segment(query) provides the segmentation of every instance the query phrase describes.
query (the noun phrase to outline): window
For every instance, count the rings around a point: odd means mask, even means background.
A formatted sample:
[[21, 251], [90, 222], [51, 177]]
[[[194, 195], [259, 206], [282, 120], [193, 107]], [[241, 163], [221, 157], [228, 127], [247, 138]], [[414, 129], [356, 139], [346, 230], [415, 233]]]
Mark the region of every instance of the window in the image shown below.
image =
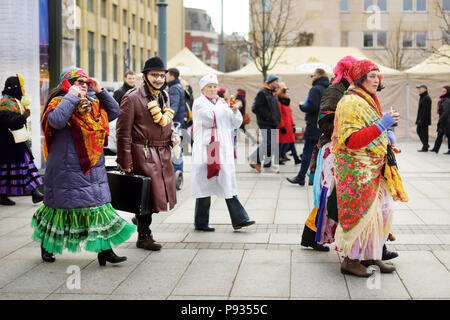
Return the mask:
[[379, 31], [381, 32], [377, 32], [377, 47], [387, 47], [387, 32]]
[[112, 12], [113, 16], [113, 21], [116, 22], [117, 22], [117, 5], [113, 4], [113, 14]]
[[158, 28], [156, 24], [154, 27], [154, 37], [157, 38], [158, 36]]
[[387, 0], [377, 0], [377, 4], [380, 10], [380, 11], [385, 12], [387, 11]]
[[88, 0], [88, 11], [90, 12], [94, 12], [94, 7], [93, 0]]
[[135, 31], [136, 29], [136, 23], [135, 22], [136, 18], [135, 14], [132, 14], [132, 27]]
[[412, 48], [413, 46], [413, 33], [411, 32], [403, 32], [402, 37], [402, 47], [405, 48]]
[[412, 12], [413, 10], [413, 0], [403, 0], [403, 11], [406, 12]]
[[142, 71], [144, 67], [144, 49], [142, 48], [140, 48], [140, 67]]
[[94, 39], [94, 33], [92, 32], [88, 32], [88, 59], [89, 69], [88, 73], [93, 77], [95, 77], [95, 58]]
[[102, 64], [102, 81], [107, 81], [107, 41], [106, 36], [102, 36], [101, 39], [101, 46]]
[[366, 48], [373, 48], [374, 44], [373, 33], [364, 32], [363, 37], [363, 47]]
[[442, 7], [443, 11], [450, 11], [450, 0], [442, 0]]
[[372, 0], [363, 0], [363, 11], [366, 12], [372, 12], [368, 10], [370, 9], [369, 8], [374, 5], [374, 1]]
[[341, 34], [341, 46], [345, 47], [349, 46], [349, 41], [348, 37], [349, 33], [348, 31], [342, 31]]
[[127, 26], [127, 10], [123, 9], [123, 25], [126, 26]]
[[134, 44], [132, 47], [132, 63], [133, 69], [135, 72], [136, 68], [136, 47]]
[[417, 32], [416, 35], [416, 47], [419, 48], [426, 48], [427, 46], [427, 33], [425, 32]]
[[426, 12], [427, 10], [427, 1], [425, 0], [416, 0], [416, 12]]
[[80, 56], [80, 29], [76, 29], [76, 65], [79, 66], [81, 65]]
[[151, 24], [152, 23], [148, 22], [147, 27], [147, 36], [151, 37]]
[[123, 74], [124, 74], [129, 70], [128, 59], [129, 58], [128, 53], [128, 47], [126, 42], [123, 42], [123, 59], [124, 57], [123, 66]]
[[270, 13], [271, 9], [271, 0], [263, 0], [263, 7], [264, 13]]
[[118, 55], [117, 40], [115, 39], [113, 39], [113, 81], [118, 81]]
[[340, 0], [340, 11], [343, 12], [349, 12], [349, 0]]
[[196, 55], [201, 55], [202, 51], [202, 49], [203, 45], [201, 41], [193, 41], [192, 44], [192, 52]]
[[105, 18], [106, 18], [106, 0], [102, 0], [101, 3], [101, 16]]

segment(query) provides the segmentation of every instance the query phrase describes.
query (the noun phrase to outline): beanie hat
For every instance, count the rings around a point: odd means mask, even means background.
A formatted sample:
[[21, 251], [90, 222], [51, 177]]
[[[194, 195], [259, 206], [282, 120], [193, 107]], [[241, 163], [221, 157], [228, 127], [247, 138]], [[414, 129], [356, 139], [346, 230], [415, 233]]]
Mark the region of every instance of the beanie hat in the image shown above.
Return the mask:
[[71, 79], [78, 78], [82, 77], [89, 78], [88, 74], [83, 69], [74, 67], [70, 67], [63, 70], [60, 75], [60, 83], [61, 83], [65, 80], [69, 80]]
[[270, 83], [279, 79], [279, 77], [275, 75], [271, 74], [272, 75], [269, 75], [266, 81], [267, 84], [271, 84]]
[[211, 84], [218, 84], [218, 80], [216, 75], [212, 74], [208, 74], [201, 78], [199, 84], [201, 91], [206, 85]]
[[167, 73], [168, 71], [165, 66], [164, 63], [160, 57], [156, 56], [149, 59], [145, 62], [144, 68], [142, 71], [142, 73], [146, 73], [149, 71], [154, 70], [159, 71], [163, 71]]
[[372, 71], [376, 70], [379, 71], [379, 69], [377, 65], [371, 61], [369, 60], [360, 60], [353, 64], [349, 74], [352, 81], [354, 82], [360, 79], [365, 75], [366, 75]]

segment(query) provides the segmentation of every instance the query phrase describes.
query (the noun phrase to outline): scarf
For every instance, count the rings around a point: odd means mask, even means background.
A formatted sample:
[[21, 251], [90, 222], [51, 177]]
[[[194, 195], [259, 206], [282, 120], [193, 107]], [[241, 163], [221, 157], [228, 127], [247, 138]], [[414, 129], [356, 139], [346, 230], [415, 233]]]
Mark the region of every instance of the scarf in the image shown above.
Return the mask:
[[215, 105], [218, 101], [219, 100], [219, 96], [217, 96], [213, 98], [210, 97], [205, 95], [204, 93], [203, 96], [211, 102], [211, 103]]
[[16, 113], [21, 114], [23, 113], [24, 109], [21, 105], [20, 101], [13, 97], [7, 96], [9, 95], [5, 95], [1, 98], [0, 103], [0, 111], [11, 111]]
[[[67, 124], [70, 128], [83, 173], [86, 175], [90, 172], [91, 168], [95, 166], [102, 154], [104, 145], [107, 144], [107, 137], [109, 134], [109, 123], [106, 110], [99, 105], [99, 100], [90, 101], [91, 108], [91, 112], [82, 115], [74, 111], [71, 116]], [[44, 138], [43, 151], [46, 161], [50, 152], [53, 135], [51, 126], [48, 121], [48, 117], [51, 112], [56, 109], [62, 100], [62, 97], [55, 97], [50, 102], [46, 110], [43, 115], [42, 126], [44, 133]]]
[[272, 93], [273, 96], [277, 95], [276, 94], [275, 90], [273, 90], [266, 82], [263, 86], [263, 88], [267, 89], [268, 90]]

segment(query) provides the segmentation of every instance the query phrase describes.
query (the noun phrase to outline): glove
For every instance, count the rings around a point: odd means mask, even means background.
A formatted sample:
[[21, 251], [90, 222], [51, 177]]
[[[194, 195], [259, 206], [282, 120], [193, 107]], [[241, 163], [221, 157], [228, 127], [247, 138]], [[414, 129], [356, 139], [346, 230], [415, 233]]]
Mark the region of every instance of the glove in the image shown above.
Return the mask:
[[280, 131], [284, 134], [288, 133], [287, 132], [286, 128], [284, 126], [280, 128]]
[[295, 125], [291, 128], [293, 128], [293, 132], [296, 133], [296, 129]]
[[391, 131], [390, 129], [388, 130], [387, 131], [387, 136], [389, 141], [391, 145], [395, 145], [396, 143], [396, 139], [395, 134], [392, 129]]
[[382, 118], [376, 125], [380, 131], [381, 132], [383, 132], [393, 125], [395, 124], [395, 120], [393, 118], [389, 113], [385, 113]]

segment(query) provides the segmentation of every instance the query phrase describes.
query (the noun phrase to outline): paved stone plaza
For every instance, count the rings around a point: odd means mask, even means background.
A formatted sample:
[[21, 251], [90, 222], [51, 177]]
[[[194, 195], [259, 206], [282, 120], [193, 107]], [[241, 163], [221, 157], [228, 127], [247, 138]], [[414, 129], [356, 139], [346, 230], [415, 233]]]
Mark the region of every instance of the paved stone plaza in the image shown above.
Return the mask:
[[[193, 224], [195, 200], [190, 197], [189, 156], [185, 157], [185, 186], [178, 194], [178, 205], [172, 212], [155, 215], [152, 229], [155, 239], [163, 244], [161, 252], [150, 252], [135, 248], [136, 235], [114, 251], [121, 255], [127, 255], [128, 262], [100, 268], [95, 254], [83, 251], [78, 254], [65, 253], [57, 256], [54, 264], [41, 262], [39, 244], [31, 241], [31, 217], [39, 205], [33, 205], [30, 197], [15, 197], [16, 207], [0, 207], [0, 299], [225, 299], [418, 299], [450, 299], [450, 155], [444, 155], [445, 143], [440, 154], [416, 152], [420, 142], [398, 143], [404, 152], [398, 156], [399, 167], [410, 202], [396, 203], [393, 230], [397, 240], [388, 244], [388, 249], [398, 251], [399, 257], [392, 261], [398, 270], [392, 274], [375, 275], [377, 278], [363, 279], [341, 274], [339, 266], [341, 258], [332, 245], [329, 253], [317, 252], [301, 247], [299, 243], [305, 220], [312, 207], [312, 187], [292, 185], [284, 178], [294, 176], [299, 168], [291, 161], [281, 167], [281, 174], [258, 174], [244, 162], [245, 152], [256, 147], [240, 145], [237, 169], [238, 195], [251, 217], [257, 224], [241, 231], [233, 231], [224, 199], [213, 199], [210, 222], [217, 231], [209, 233], [195, 231]], [[72, 271], [81, 269], [79, 286], [74, 284]], [[126, 219], [131, 222], [132, 214], [119, 212]], [[297, 150], [301, 153], [303, 145], [298, 143]]]

